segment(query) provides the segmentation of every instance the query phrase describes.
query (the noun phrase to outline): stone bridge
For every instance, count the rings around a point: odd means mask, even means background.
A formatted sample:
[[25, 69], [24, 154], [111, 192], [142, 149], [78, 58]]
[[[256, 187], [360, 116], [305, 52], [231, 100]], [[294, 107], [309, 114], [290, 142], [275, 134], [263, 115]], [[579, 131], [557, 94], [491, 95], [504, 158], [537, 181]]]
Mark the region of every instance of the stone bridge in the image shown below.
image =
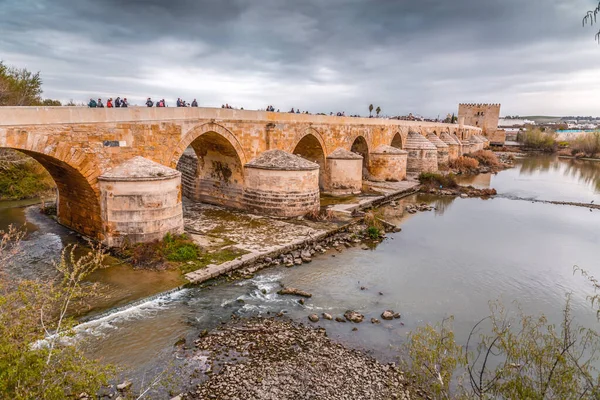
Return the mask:
[[479, 128], [464, 125], [367, 118], [344, 117], [208, 108], [148, 108], [142, 107], [93, 109], [80, 107], [0, 107], [0, 148], [15, 149], [30, 156], [42, 164], [55, 180], [58, 190], [58, 221], [65, 226], [110, 245], [119, 245], [125, 240], [136, 242], [154, 240], [169, 232], [182, 231], [182, 193], [195, 200], [269, 214], [284, 216], [302, 215], [318, 209], [320, 192], [343, 195], [359, 192], [363, 179], [384, 180], [403, 180], [408, 173], [437, 169], [438, 165], [467, 152], [481, 148], [488, 142]]

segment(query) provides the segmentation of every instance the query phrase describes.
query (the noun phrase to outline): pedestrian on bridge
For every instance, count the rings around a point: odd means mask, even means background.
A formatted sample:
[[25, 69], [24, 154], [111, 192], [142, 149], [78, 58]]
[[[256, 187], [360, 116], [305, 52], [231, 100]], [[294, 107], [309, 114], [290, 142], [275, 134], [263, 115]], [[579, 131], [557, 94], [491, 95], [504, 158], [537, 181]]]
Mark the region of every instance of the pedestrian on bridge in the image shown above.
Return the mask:
[[195, 98], [191, 104], [191, 107], [198, 107], [198, 104]]
[[94, 99], [90, 99], [89, 104], [88, 102], [88, 107], [91, 108], [96, 108], [97, 106], [97, 104], [95, 100]]
[[146, 102], [147, 103], [145, 103], [147, 107], [153, 107], [154, 104], [150, 97], [149, 97]]

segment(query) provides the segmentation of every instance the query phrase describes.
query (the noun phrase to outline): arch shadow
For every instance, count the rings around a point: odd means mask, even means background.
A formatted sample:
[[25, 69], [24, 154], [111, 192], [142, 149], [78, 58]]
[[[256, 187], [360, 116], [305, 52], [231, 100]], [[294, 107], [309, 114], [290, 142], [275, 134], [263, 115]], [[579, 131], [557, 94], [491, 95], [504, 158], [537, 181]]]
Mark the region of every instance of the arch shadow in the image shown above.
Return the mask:
[[1, 147], [3, 148], [15, 150], [32, 158], [42, 165], [52, 178], [57, 186], [57, 219], [60, 224], [91, 238], [102, 240], [104, 230], [97, 181], [97, 176], [91, 181], [77, 168], [53, 156], [35, 151], [9, 147]]
[[240, 145], [228, 130], [215, 124], [206, 124], [187, 134], [182, 143], [186, 143], [190, 140], [189, 145], [175, 161], [177, 163], [176, 167], [182, 174], [182, 194], [191, 200], [239, 209], [243, 208], [244, 168], [245, 158]]
[[324, 187], [325, 173], [325, 150], [322, 141], [316, 136], [311, 133], [306, 133], [301, 139], [294, 148], [292, 152], [294, 154], [316, 163], [319, 165], [319, 186], [322, 191]]
[[399, 149], [403, 149], [404, 147], [404, 142], [401, 134], [399, 133], [401, 132], [397, 132], [394, 136], [390, 144], [391, 146]]

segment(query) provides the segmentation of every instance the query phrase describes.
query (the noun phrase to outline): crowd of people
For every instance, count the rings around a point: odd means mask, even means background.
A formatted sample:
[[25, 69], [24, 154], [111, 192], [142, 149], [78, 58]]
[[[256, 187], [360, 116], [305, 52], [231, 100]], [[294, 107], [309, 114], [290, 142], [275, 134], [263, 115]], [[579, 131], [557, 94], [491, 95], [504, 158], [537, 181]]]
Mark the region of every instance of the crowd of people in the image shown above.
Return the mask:
[[[110, 97], [106, 102], [106, 107], [103, 103], [101, 98], [98, 98], [97, 101], [91, 98], [88, 104], [88, 107], [93, 108], [114, 108], [129, 107], [130, 105], [127, 99], [118, 97], [114, 101]], [[168, 107], [164, 98], [154, 102], [149, 96], [144, 104], [148, 107]], [[178, 97], [176, 104], [177, 107], [198, 107], [198, 103], [196, 99], [189, 103]], [[302, 112], [300, 109], [290, 108], [292, 109], [288, 113], [313, 115], [307, 111]], [[345, 117], [345, 111], [334, 113], [330, 112], [329, 116]], [[265, 110], [271, 112], [280, 112], [280, 109], [275, 110], [274, 106], [268, 105]], [[221, 108], [226, 109], [235, 109], [227, 103], [222, 105]], [[318, 113], [315, 115], [328, 115], [325, 113]], [[351, 117], [361, 117], [358, 115], [351, 115]], [[245, 110], [242, 106], [239, 110]]]
[[[124, 107], [122, 108], [130, 107], [126, 97], [122, 99], [118, 96], [114, 101], [110, 97], [106, 102], [106, 108], [119, 108]], [[88, 107], [93, 108], [103, 108], [105, 107], [100, 97], [97, 101], [91, 98], [88, 104]]]

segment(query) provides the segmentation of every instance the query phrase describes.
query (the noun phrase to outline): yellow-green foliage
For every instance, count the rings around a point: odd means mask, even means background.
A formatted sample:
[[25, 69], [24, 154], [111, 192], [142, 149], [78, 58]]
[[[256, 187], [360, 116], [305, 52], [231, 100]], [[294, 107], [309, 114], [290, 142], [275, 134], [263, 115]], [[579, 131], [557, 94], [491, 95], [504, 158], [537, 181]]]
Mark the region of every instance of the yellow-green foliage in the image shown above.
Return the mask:
[[[12, 229], [10, 232], [0, 232], [0, 397], [8, 399], [66, 399], [82, 393], [95, 394], [100, 387], [106, 384], [111, 369], [87, 358], [73, 341], [69, 342], [61, 340], [72, 335], [73, 320], [68, 317], [67, 312], [85, 297], [94, 291], [89, 287], [82, 287], [82, 283], [86, 276], [99, 267], [103, 257], [102, 251], [95, 247], [88, 254], [76, 259], [74, 248], [66, 249], [56, 266], [62, 277], [60, 282], [38, 282], [9, 279], [4, 272], [6, 267], [19, 250], [18, 243], [22, 235]], [[41, 338], [47, 340], [41, 345], [36, 345]]]
[[53, 194], [55, 184], [52, 178], [46, 170], [38, 163], [34, 160], [15, 151], [8, 149], [0, 149], [0, 200], [16, 200], [46, 196]]
[[460, 368], [466, 366], [466, 359], [463, 353], [462, 347], [455, 342], [452, 326], [453, 318], [449, 317], [440, 324], [422, 326], [410, 333], [404, 349], [407, 357], [402, 359], [401, 368], [416, 385], [424, 389], [436, 399], [443, 399], [457, 396], [457, 394], [452, 395], [451, 387], [458, 379], [460, 384], [460, 378], [456, 375], [460, 374]]
[[581, 153], [588, 157], [592, 157], [600, 155], [600, 132], [592, 132], [590, 133], [582, 134], [573, 141], [571, 142], [570, 146], [573, 154]]
[[543, 131], [538, 128], [528, 128], [526, 131], [522, 132], [517, 136], [519, 140], [526, 149], [543, 151], [547, 152], [551, 152], [555, 151], [557, 146], [555, 133], [551, 131]]

